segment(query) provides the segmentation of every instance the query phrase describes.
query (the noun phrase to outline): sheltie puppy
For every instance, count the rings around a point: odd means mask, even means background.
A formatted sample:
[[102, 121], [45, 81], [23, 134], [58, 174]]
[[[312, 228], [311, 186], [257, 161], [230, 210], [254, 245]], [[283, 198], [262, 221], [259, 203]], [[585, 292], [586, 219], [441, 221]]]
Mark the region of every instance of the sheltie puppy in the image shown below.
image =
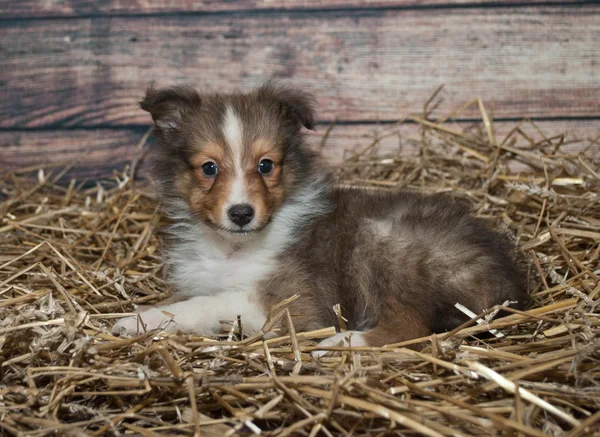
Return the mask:
[[[152, 175], [165, 213], [171, 221], [169, 246], [164, 250], [170, 270], [170, 280], [181, 301], [143, 311], [139, 315], [146, 328], [208, 335], [221, 332], [220, 320], [233, 320], [240, 314], [245, 332], [260, 331], [272, 306], [295, 294], [300, 296], [288, 306], [297, 332], [339, 325], [333, 307], [338, 303], [350, 329], [320, 343], [325, 346], [351, 341], [352, 346], [381, 346], [450, 330], [469, 319], [454, 306], [458, 302], [476, 313], [508, 300], [520, 307], [527, 301], [525, 281], [512, 244], [482, 220], [472, 216], [467, 206], [449, 197], [402, 192], [369, 192], [335, 187], [330, 176], [306, 143], [303, 128], [312, 129], [316, 121], [312, 96], [292, 88], [269, 83], [248, 94], [200, 94], [189, 88], [149, 89], [140, 106], [153, 116], [158, 143], [154, 146]], [[123, 318], [114, 327], [115, 332], [137, 333], [139, 323], [135, 317]]]

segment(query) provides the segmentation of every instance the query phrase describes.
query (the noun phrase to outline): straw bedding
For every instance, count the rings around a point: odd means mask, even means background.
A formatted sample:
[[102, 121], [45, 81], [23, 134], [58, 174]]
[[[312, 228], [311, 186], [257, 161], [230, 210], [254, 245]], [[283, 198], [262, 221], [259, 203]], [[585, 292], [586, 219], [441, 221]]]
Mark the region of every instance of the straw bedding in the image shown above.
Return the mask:
[[[427, 112], [412, 119], [411, 130], [420, 125], [420, 135], [407, 141], [417, 145], [419, 153], [382, 157], [372, 153], [385, 135], [396, 135], [405, 125], [387, 126], [366, 150], [350, 155], [336, 171], [341, 183], [363, 189], [413, 189], [427, 192], [444, 191], [471, 201], [477, 214], [494, 220], [515, 238], [528, 261], [534, 309], [494, 318], [495, 308], [451, 332], [428, 337], [419, 353], [405, 348], [410, 342], [378, 348], [333, 348], [331, 355], [314, 361], [310, 354], [318, 340], [333, 334], [332, 328], [266, 340], [243, 335], [243, 320], [223, 321], [224, 335], [219, 339], [149, 332], [134, 338], [113, 337], [110, 325], [137, 305], [154, 303], [171, 295], [160, 256], [160, 215], [146, 185], [131, 182], [132, 169], [115, 173], [114, 180], [81, 189], [77, 183], [56, 184], [66, 170], [39, 170], [33, 179], [24, 171], [1, 175], [0, 229], [0, 435], [194, 435], [215, 436], [238, 435], [382, 436], [386, 435], [466, 436], [476, 435], [553, 436], [587, 436], [600, 433], [600, 318], [597, 307], [600, 301], [600, 157], [597, 141], [579, 142], [577, 155], [568, 151], [572, 146], [566, 136], [547, 137], [530, 122], [519, 123], [509, 134], [498, 138], [481, 102], [473, 102], [481, 108], [482, 123], [463, 129], [448, 121], [427, 121]], [[269, 323], [291, 323], [283, 303], [272, 311]], [[519, 173], [526, 166], [531, 173]]]

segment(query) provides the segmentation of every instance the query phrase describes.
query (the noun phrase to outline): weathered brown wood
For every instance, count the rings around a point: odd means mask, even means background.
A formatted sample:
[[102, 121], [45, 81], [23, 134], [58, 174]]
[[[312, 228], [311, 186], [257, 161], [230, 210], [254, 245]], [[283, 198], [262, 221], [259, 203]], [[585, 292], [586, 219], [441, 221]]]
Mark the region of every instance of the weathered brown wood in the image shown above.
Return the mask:
[[[143, 135], [143, 130], [119, 129], [98, 129], [92, 130], [58, 131], [46, 132], [35, 131], [15, 132], [0, 132], [0, 169], [20, 169], [25, 167], [80, 160], [69, 176], [92, 179], [111, 177], [114, 169], [121, 169], [134, 157], [136, 147]], [[364, 150], [371, 145], [377, 136], [386, 136], [378, 144], [374, 151], [381, 155], [393, 153], [414, 154], [419, 135], [419, 127], [414, 124], [405, 124], [400, 126], [380, 125], [338, 125], [332, 130], [322, 151], [325, 158], [332, 164], [340, 163], [344, 157]], [[582, 150], [591, 140], [600, 138], [600, 122], [593, 121], [568, 121], [538, 122], [537, 124], [547, 137], [567, 132], [568, 141], [581, 140], [565, 147], [566, 151]], [[513, 122], [496, 122], [495, 127], [497, 135], [500, 140], [517, 124]], [[318, 132], [310, 133], [309, 141], [318, 150], [322, 137], [327, 130], [327, 126], [319, 126]], [[537, 140], [543, 139], [532, 126], [525, 124], [524, 128], [528, 135]], [[144, 176], [145, 168], [142, 160], [139, 174]], [[520, 139], [517, 145], [526, 145], [526, 140]], [[467, 123], [460, 123], [457, 128], [464, 127]]]
[[[135, 1], [121, 0], [98, 1], [94, 0], [67, 0], [59, 1], [37, 0], [5, 0], [0, 5], [0, 17], [66, 17], [94, 15], [177, 13], [194, 12], [219, 12], [261, 10], [321, 10], [347, 8], [373, 8], [408, 7], [446, 5], [485, 4], [493, 5], [498, 4], [498, 0], [334, 0], [234, 0], [226, 1], [204, 0], [175, 0], [166, 2], [162, 0], [139, 0]], [[527, 4], [538, 3], [582, 3], [577, 0], [529, 0]], [[502, 4], [522, 4], [524, 0], [504, 0]]]
[[441, 83], [447, 84], [442, 96], [453, 105], [480, 95], [488, 104], [495, 103], [495, 117], [556, 116], [600, 116], [600, 84], [598, 80], [600, 56], [600, 5], [593, 7], [506, 8], [498, 9], [374, 11], [357, 13], [274, 14], [245, 16], [163, 17], [49, 20], [6, 22], [0, 32], [2, 44], [0, 96], [0, 127], [79, 126], [123, 126], [148, 122], [136, 104], [147, 84], [154, 82], [160, 85], [185, 82], [203, 89], [224, 90], [254, 87], [272, 76], [306, 88], [317, 95], [322, 119], [366, 120], [397, 119], [421, 106]]
[[62, 164], [56, 169], [57, 174], [64, 165], [74, 165], [73, 170], [69, 171], [68, 177], [93, 180], [107, 178], [113, 174], [113, 169], [122, 170], [126, 164], [132, 160], [135, 154], [136, 146], [144, 134], [138, 130], [126, 129], [98, 129], [92, 130], [58, 131], [34, 131], [0, 132], [0, 172], [10, 169], [17, 170], [39, 165], [49, 165]]

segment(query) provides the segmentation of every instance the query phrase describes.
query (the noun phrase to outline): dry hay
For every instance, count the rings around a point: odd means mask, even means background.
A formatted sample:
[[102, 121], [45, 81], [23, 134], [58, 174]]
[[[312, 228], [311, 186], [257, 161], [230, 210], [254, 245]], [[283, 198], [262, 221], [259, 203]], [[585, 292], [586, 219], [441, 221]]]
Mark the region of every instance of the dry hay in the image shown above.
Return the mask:
[[[336, 436], [424, 435], [431, 436], [505, 435], [526, 436], [585, 436], [600, 432], [599, 346], [600, 258], [599, 144], [593, 140], [579, 144], [580, 154], [567, 153], [569, 143], [564, 136], [547, 137], [530, 122], [521, 123], [505, 138], [497, 138], [481, 102], [473, 102], [481, 107], [483, 123], [462, 130], [451, 122], [427, 122], [427, 112], [411, 121], [422, 127], [418, 156], [373, 157], [378, 139], [366, 151], [350, 156], [338, 170], [341, 183], [370, 188], [446, 191], [471, 200], [478, 214], [496, 220], [514, 235], [529, 261], [535, 309], [498, 319], [489, 314], [451, 332], [425, 338], [427, 344], [419, 353], [402, 347], [412, 342], [380, 348], [335, 348], [339, 355], [313, 360], [310, 355], [316, 341], [332, 334], [332, 328], [270, 340], [243, 336], [236, 320], [226, 324], [222, 341], [195, 336], [147, 333], [131, 339], [111, 336], [109, 327], [135, 304], [152, 303], [170, 295], [158, 249], [161, 243], [154, 230], [161, 219], [145, 187], [132, 183], [127, 172], [115, 173], [114, 181], [87, 188], [55, 185], [64, 172], [39, 172], [37, 183], [19, 172], [3, 175], [1, 190], [7, 197], [0, 208], [0, 435], [158, 435], [162, 434], [224, 436], [238, 434]], [[271, 314], [289, 324], [284, 305]], [[514, 173], [519, 164], [529, 166], [535, 174]], [[393, 135], [405, 125], [390, 126], [383, 135]], [[494, 330], [494, 334], [482, 339], [474, 334]]]

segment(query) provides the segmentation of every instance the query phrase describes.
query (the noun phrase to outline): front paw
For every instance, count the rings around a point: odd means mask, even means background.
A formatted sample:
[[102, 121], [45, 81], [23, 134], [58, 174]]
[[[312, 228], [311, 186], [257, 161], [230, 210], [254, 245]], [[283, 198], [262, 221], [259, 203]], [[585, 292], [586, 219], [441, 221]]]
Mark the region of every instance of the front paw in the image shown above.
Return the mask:
[[130, 335], [136, 335], [155, 330], [160, 330], [168, 332], [174, 332], [178, 329], [172, 316], [165, 314], [161, 309], [153, 308], [137, 314], [137, 316], [130, 316], [120, 319], [112, 328], [112, 332], [115, 334], [119, 334], [126, 333]]

